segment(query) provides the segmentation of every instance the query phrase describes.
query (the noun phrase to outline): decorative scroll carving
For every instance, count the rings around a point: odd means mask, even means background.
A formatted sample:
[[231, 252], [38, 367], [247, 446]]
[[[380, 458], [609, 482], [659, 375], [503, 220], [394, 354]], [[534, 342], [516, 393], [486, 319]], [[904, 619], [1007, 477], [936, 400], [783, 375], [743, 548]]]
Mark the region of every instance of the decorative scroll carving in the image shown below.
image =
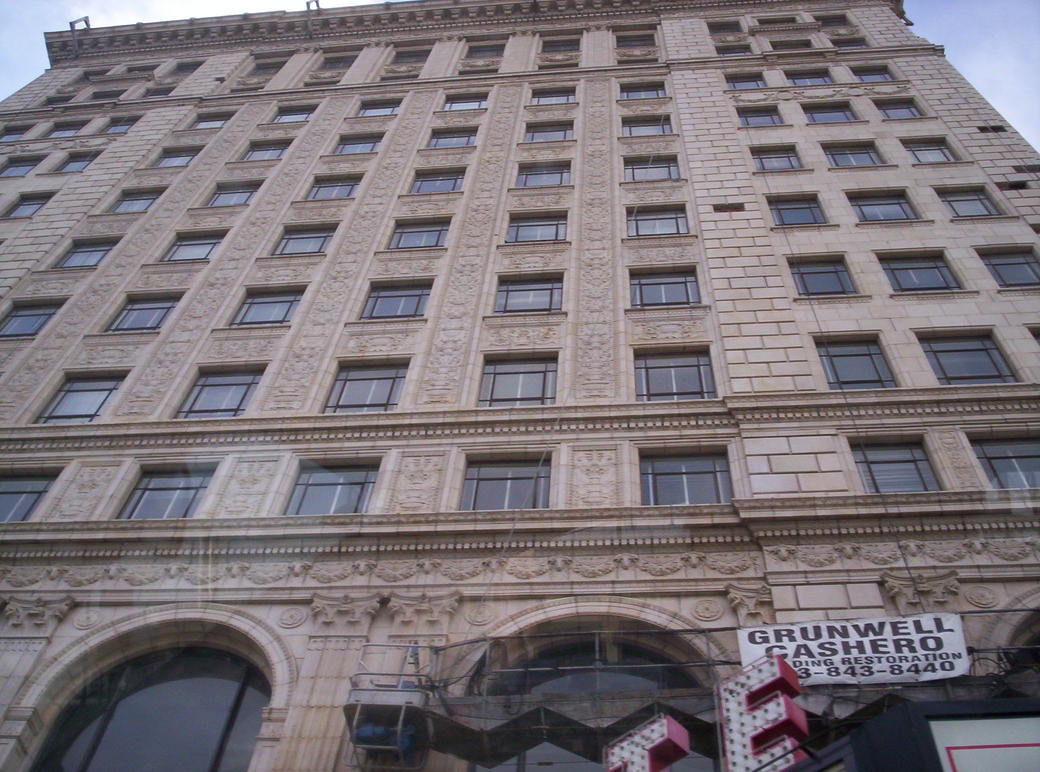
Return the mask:
[[603, 507], [616, 506], [620, 499], [620, 482], [618, 478], [618, 452], [616, 448], [591, 448], [587, 449], [575, 449], [572, 458], [572, 480], [570, 486], [570, 507]]
[[7, 596], [2, 598], [4, 603], [3, 614], [9, 626], [14, 627], [27, 626], [41, 628], [48, 625], [52, 622], [60, 622], [75, 605], [75, 599], [71, 596], [66, 596], [59, 598], [47, 598], [40, 596]]
[[77, 471], [74, 479], [54, 506], [52, 517], [61, 520], [84, 520], [91, 519], [92, 515], [99, 510], [107, 499], [105, 494], [115, 479], [120, 467], [118, 464], [103, 464], [95, 466], [82, 465]]
[[457, 592], [439, 595], [429, 595], [425, 593], [411, 594], [393, 592], [388, 595], [388, 609], [398, 623], [409, 623], [421, 620], [429, 624], [441, 623], [446, 624], [455, 612], [461, 599], [461, 594]]
[[778, 101], [794, 101], [821, 100], [837, 98], [866, 97], [880, 97], [904, 94], [909, 92], [909, 84], [894, 83], [882, 86], [855, 85], [800, 88], [789, 87], [773, 89], [762, 89], [751, 92], [726, 92], [734, 102], [750, 104], [765, 103], [774, 103]]
[[433, 453], [429, 454], [401, 454], [393, 488], [392, 511], [406, 512], [432, 511], [436, 506], [436, 498], [441, 487], [446, 460], [444, 453]]
[[904, 614], [935, 610], [939, 607], [945, 608], [947, 604], [952, 604], [960, 590], [956, 571], [929, 574], [919, 573], [897, 574], [885, 571], [881, 576], [884, 589], [896, 604], [900, 612]]
[[311, 598], [311, 616], [323, 624], [332, 624], [338, 621], [350, 625], [354, 625], [368, 622], [378, 611], [382, 604], [381, 596], [377, 594], [372, 594], [360, 596], [352, 596], [348, 594], [340, 596], [332, 596], [316, 594]]
[[727, 584], [725, 588], [727, 593], [727, 599], [737, 616], [741, 627], [769, 624], [774, 621], [771, 591], [767, 585], [763, 584], [746, 585], [742, 584]]

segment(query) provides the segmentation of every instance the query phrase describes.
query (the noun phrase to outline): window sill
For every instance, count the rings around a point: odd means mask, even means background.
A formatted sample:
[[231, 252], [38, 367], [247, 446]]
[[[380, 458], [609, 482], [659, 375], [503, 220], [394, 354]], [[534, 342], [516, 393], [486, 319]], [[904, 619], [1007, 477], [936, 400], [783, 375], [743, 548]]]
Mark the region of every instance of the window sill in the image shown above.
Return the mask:
[[462, 108], [456, 109], [444, 108], [433, 111], [435, 116], [464, 114], [473, 115], [486, 113], [488, 109], [486, 106], [481, 108]]
[[275, 166], [283, 159], [280, 158], [276, 159], [245, 159], [233, 160], [225, 162], [225, 167], [233, 169], [247, 169], [251, 168], [260, 169], [267, 169]]
[[543, 185], [537, 186], [511, 187], [507, 189], [507, 193], [512, 194], [520, 194], [520, 195], [543, 191], [574, 191], [574, 184], [564, 184], [562, 185]]
[[934, 224], [936, 220], [915, 218], [913, 219], [892, 220], [870, 221], [863, 221], [855, 223], [855, 227], [888, 227], [908, 225], [925, 225]]
[[914, 168], [941, 167], [945, 168], [950, 167], [965, 167], [974, 166], [975, 162], [971, 161], [957, 160], [952, 160], [950, 161], [928, 162], [917, 162], [910, 164]]
[[527, 319], [543, 322], [564, 321], [567, 316], [567, 312], [557, 309], [555, 310], [529, 311], [500, 311], [487, 314], [482, 317], [483, 321], [492, 324], [507, 324], [514, 321], [521, 321]]
[[566, 239], [547, 239], [545, 240], [535, 240], [509, 241], [503, 242], [498, 245], [501, 247], [521, 247], [527, 245], [570, 245], [570, 241]]
[[944, 290], [904, 291], [890, 293], [889, 298], [893, 300], [929, 300], [947, 298], [976, 297], [980, 294], [978, 290], [962, 289], [947, 289]]
[[754, 175], [790, 174], [795, 173], [810, 173], [815, 170], [811, 167], [798, 167], [798, 168], [767, 170], [756, 170], [751, 173]]
[[960, 222], [995, 221], [1006, 221], [1008, 222], [1020, 220], [1020, 217], [1016, 215], [1008, 215], [999, 214], [995, 215], [984, 215], [962, 216], [952, 216], [950, 221], [955, 223]]
[[871, 300], [871, 295], [858, 294], [835, 294], [808, 296], [798, 296], [793, 299], [796, 304], [814, 305], [821, 304], [833, 304], [856, 303], [867, 302]]
[[670, 138], [674, 139], [680, 136], [672, 131], [667, 133], [640, 135], [622, 135], [617, 137], [618, 141], [623, 142], [629, 142], [643, 140], [653, 140], [656, 138]]
[[793, 128], [794, 124], [788, 123], [781, 123], [777, 124], [755, 125], [741, 125], [737, 128], [746, 129], [761, 129], [784, 128]]
[[998, 294], [1019, 295], [1033, 295], [1040, 294], [1040, 285], [1024, 285], [1016, 287], [998, 287]]
[[807, 230], [811, 231], [820, 230], [837, 230], [840, 226], [836, 223], [811, 223], [807, 224], [775, 225], [770, 228], [771, 231], [778, 232], [793, 230]]
[[517, 143], [519, 147], [537, 147], [556, 146], [565, 147], [574, 146], [578, 142], [574, 139], [569, 139], [565, 140], [525, 140]]
[[364, 317], [348, 322], [349, 325], [360, 325], [397, 324], [409, 322], [418, 323], [425, 323], [427, 317], [424, 315], [410, 315], [406, 316], [368, 317]]
[[676, 234], [661, 234], [637, 236], [626, 236], [622, 237], [622, 243], [626, 245], [639, 245], [656, 242], [665, 242], [672, 241], [684, 243], [697, 238], [696, 234], [688, 233], [678, 233]]
[[651, 180], [624, 180], [619, 183], [622, 186], [640, 187], [654, 184], [667, 185], [690, 182], [687, 178], [680, 177], [678, 178], [667, 178]]
[[847, 171], [872, 170], [898, 168], [898, 164], [876, 164], [872, 165], [835, 166], [828, 166], [828, 171], [834, 171], [843, 172]]
[[449, 191], [415, 192], [411, 192], [400, 194], [399, 199], [409, 200], [433, 198], [454, 197], [461, 197], [463, 191], [461, 190]]
[[843, 121], [816, 122], [806, 121], [806, 126], [823, 126], [828, 127], [835, 126], [866, 125], [870, 123], [868, 120], [856, 119], [855, 120]]
[[691, 311], [701, 313], [707, 312], [711, 307], [703, 303], [682, 303], [680, 304], [667, 304], [644, 306], [635, 306], [624, 309], [625, 315], [648, 315], [659, 312]]
[[313, 258], [324, 259], [328, 254], [324, 252], [312, 252], [308, 253], [293, 253], [283, 254], [261, 255], [256, 258], [257, 260], [272, 261], [290, 259]]
[[935, 116], [925, 115], [910, 117], [902, 118], [889, 118], [883, 117], [880, 121], [884, 123], [891, 122], [903, 123], [902, 122], [926, 120], [935, 120]]

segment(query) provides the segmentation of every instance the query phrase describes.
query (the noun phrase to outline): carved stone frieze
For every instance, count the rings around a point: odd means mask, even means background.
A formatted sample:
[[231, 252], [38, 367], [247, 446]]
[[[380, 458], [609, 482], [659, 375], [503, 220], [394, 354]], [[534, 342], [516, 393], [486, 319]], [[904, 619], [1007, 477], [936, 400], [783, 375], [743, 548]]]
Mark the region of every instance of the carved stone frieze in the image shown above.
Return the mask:
[[83, 337], [82, 345], [76, 352], [71, 361], [77, 367], [108, 367], [131, 368], [139, 364], [145, 352], [145, 348], [155, 340], [155, 335], [151, 333], [139, 334], [117, 334], [111, 333]]
[[337, 347], [337, 355], [346, 355], [376, 353], [385, 354], [412, 353], [424, 324], [414, 323], [386, 324], [351, 323], [347, 325], [340, 343]]
[[621, 492], [618, 451], [616, 447], [573, 448], [571, 462], [570, 507], [602, 507], [617, 506], [620, 502]]
[[561, 346], [562, 330], [562, 320], [527, 319], [522, 321], [512, 320], [508, 322], [496, 319], [486, 324], [484, 330], [484, 347], [488, 349], [503, 350], [522, 350], [526, 348], [555, 348]]
[[567, 190], [546, 191], [538, 190], [520, 190], [514, 189], [509, 192], [509, 210], [520, 210], [525, 208], [534, 209], [541, 209], [570, 206], [573, 199], [573, 191]]
[[269, 259], [258, 259], [250, 269], [249, 282], [263, 285], [290, 284], [307, 284], [323, 258], [308, 255], [307, 257], [281, 257]]
[[229, 479], [215, 506], [215, 511], [218, 517], [247, 517], [263, 511], [262, 503], [270, 490], [270, 482], [274, 477], [279, 465], [278, 459], [237, 459]]
[[651, 310], [637, 309], [629, 311], [626, 315], [630, 326], [630, 340], [635, 343], [674, 342], [699, 341], [708, 339], [709, 335], [705, 325], [706, 309], [681, 309]]
[[224, 362], [229, 361], [248, 361], [261, 362], [270, 360], [273, 356], [286, 332], [286, 328], [270, 328], [216, 330], [212, 333], [209, 341], [199, 357], [200, 361]]
[[906, 540], [899, 542], [843, 542], [836, 544], [776, 545], [764, 548], [765, 554], [778, 561], [814, 568], [823, 568], [839, 564], [846, 565], [850, 562], [878, 566], [887, 566], [904, 561], [911, 565], [920, 566], [938, 563], [976, 563], [982, 557], [989, 561], [1012, 562], [1036, 558], [1036, 544], [1026, 539], [963, 539], [959, 540]]
[[128, 214], [102, 214], [90, 216], [78, 223], [73, 230], [73, 236], [79, 238], [85, 238], [120, 235], [124, 234], [135, 222], [141, 218], [141, 213], [130, 213]]
[[53, 278], [53, 274], [49, 272], [42, 275], [30, 276], [28, 280], [21, 285], [18, 290], [18, 295], [24, 297], [34, 297], [49, 296], [58, 297], [71, 295], [77, 288], [82, 278], [82, 272], [76, 271], [73, 275], [63, 278]]
[[668, 111], [671, 105], [671, 100], [668, 98], [650, 98], [646, 99], [621, 100], [619, 104], [622, 115], [636, 115], [659, 114]]
[[887, 571], [881, 574], [882, 584], [885, 591], [898, 607], [900, 613], [909, 614], [951, 608], [961, 590], [956, 571], [949, 571], [941, 573], [914, 573], [906, 572], [896, 573]]
[[322, 173], [362, 172], [366, 170], [371, 160], [371, 154], [345, 154], [341, 155], [324, 155], [319, 158], [319, 163]]
[[398, 216], [447, 216], [455, 212], [460, 199], [460, 194], [444, 193], [439, 194], [409, 195], [401, 197], [396, 203], [395, 211]]
[[117, 462], [102, 462], [97, 464], [85, 463], [76, 470], [75, 475], [53, 507], [50, 517], [59, 520], [92, 520], [108, 500], [107, 493], [118, 475], [121, 465]]
[[[446, 461], [445, 453], [403, 453], [399, 459], [394, 475], [394, 483], [392, 491], [391, 511], [414, 512], [428, 511], [438, 495], [442, 484]], [[460, 573], [465, 573], [467, 568], [459, 568]]]
[[518, 146], [517, 155], [519, 161], [546, 161], [569, 160], [574, 154], [574, 142], [570, 141], [561, 142], [531, 143]]
[[131, 286], [136, 290], [169, 289], [187, 289], [195, 280], [199, 272], [203, 270], [205, 266], [201, 263], [191, 262], [192, 263], [162, 263], [146, 264], [140, 267]]
[[659, 49], [656, 46], [652, 47], [644, 47], [622, 48], [616, 50], [616, 55], [619, 63], [624, 63], [631, 60], [638, 60], [657, 59], [659, 56]]
[[440, 255], [431, 256], [427, 255], [416, 256], [385, 254], [378, 255], [376, 260], [371, 264], [370, 274], [379, 277], [412, 277], [436, 275], [439, 268]]
[[288, 212], [288, 220], [294, 222], [327, 222], [338, 221], [344, 217], [346, 210], [353, 204], [349, 199], [340, 201], [294, 201]]
[[310, 610], [312, 617], [318, 620], [321, 624], [330, 625], [338, 622], [347, 625], [367, 624], [382, 606], [383, 596], [377, 593], [355, 596], [348, 594], [337, 596], [315, 594], [312, 598]]
[[802, 87], [784, 87], [773, 89], [761, 89], [725, 92], [734, 102], [744, 104], [773, 103], [777, 101], [804, 101], [859, 97], [879, 97], [894, 96], [909, 93], [910, 89], [909, 84], [899, 83], [887, 83], [879, 85], [858, 84], [852, 85], [833, 85]]
[[437, 595], [403, 593], [395, 591], [388, 594], [388, 609], [398, 623], [423, 622], [427, 624], [447, 624], [457, 609], [461, 598], [461, 593], [455, 592]]
[[10, 596], [1, 597], [3, 604], [3, 615], [9, 627], [23, 627], [38, 629], [49, 627], [54, 623], [60, 622], [75, 605], [75, 599], [71, 596], [52, 598], [41, 596]]
[[475, 151], [474, 146], [469, 147], [424, 149], [418, 152], [417, 159], [425, 166], [447, 166], [464, 164]]
[[772, 593], [768, 585], [760, 583], [752, 584], [733, 584], [725, 585], [727, 599], [737, 616], [740, 627], [770, 624], [774, 622], [772, 599]]

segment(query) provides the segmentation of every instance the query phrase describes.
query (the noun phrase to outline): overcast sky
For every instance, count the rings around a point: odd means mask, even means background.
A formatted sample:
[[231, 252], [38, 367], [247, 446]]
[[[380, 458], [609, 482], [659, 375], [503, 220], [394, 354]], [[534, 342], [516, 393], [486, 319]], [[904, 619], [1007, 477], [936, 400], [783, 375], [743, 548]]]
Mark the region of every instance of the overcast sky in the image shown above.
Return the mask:
[[[1040, 0], [904, 0], [908, 16], [915, 23], [914, 32], [945, 47], [950, 61], [1038, 148], [1040, 142]], [[0, 97], [8, 95], [40, 74], [48, 66], [42, 33], [66, 28], [69, 21], [87, 14], [93, 26], [101, 26], [272, 10], [303, 10], [303, 0], [0, 0]], [[325, 8], [366, 4], [341, 0], [323, 0]]]

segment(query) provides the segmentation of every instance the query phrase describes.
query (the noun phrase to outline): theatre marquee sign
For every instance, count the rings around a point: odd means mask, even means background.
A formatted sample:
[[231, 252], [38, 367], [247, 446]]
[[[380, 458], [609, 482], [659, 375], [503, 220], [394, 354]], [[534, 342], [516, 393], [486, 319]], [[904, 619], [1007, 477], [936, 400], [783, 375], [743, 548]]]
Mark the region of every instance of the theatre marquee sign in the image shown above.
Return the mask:
[[780, 655], [794, 668], [802, 684], [851, 683], [863, 684], [936, 680], [966, 674], [970, 667], [960, 618], [957, 614], [939, 613], [911, 616], [782, 624], [738, 630], [741, 661], [746, 665], [764, 656]]

